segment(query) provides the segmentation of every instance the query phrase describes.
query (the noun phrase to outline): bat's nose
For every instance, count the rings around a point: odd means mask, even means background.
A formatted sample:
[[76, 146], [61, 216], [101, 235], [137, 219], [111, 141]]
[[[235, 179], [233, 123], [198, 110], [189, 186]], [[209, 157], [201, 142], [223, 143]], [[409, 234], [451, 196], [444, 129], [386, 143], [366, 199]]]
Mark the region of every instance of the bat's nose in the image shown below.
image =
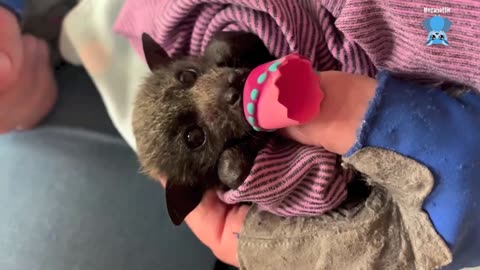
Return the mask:
[[224, 93], [224, 101], [228, 103], [230, 105], [236, 105], [240, 99], [240, 91], [233, 87], [230, 87], [226, 89]]
[[246, 71], [240, 70], [235, 70], [228, 74], [227, 80], [228, 84], [228, 86], [224, 93], [224, 101], [231, 105], [236, 105], [241, 98], [241, 96], [248, 74]]
[[248, 75], [247, 71], [243, 70], [235, 70], [231, 72], [228, 75], [227, 82], [228, 80], [229, 85], [243, 90], [244, 85]]

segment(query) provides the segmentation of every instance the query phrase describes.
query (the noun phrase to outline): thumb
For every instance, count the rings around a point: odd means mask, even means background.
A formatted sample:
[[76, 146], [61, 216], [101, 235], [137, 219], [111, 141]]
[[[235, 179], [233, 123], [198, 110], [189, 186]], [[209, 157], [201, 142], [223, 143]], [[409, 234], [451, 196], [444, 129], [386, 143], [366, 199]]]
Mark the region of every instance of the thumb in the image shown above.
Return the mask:
[[320, 73], [320, 83], [325, 95], [324, 99], [321, 104], [319, 113], [311, 120], [300, 125], [288, 127], [281, 130], [280, 134], [295, 141], [306, 145], [321, 146], [331, 152], [343, 155], [353, 146], [356, 140], [357, 131], [362, 122], [369, 105], [370, 100], [373, 98], [377, 84], [376, 80], [365, 76], [350, 74], [344, 72], [330, 71]]
[[17, 19], [13, 13], [2, 7], [0, 7], [0, 81], [0, 91], [8, 88], [6, 86], [17, 80], [22, 60], [22, 43], [20, 26]]
[[215, 191], [212, 190], [206, 193], [202, 201], [198, 207], [188, 215], [185, 221], [192, 231], [202, 243], [209, 247], [217, 258], [226, 263], [237, 267], [239, 266], [238, 257], [238, 238], [242, 231], [244, 222], [249, 211], [249, 206], [243, 205], [228, 205], [220, 201]]
[[294, 126], [287, 127], [283, 129], [279, 130], [279, 134], [284, 137], [305, 145], [322, 146], [320, 141], [318, 132], [320, 132], [320, 128], [316, 126], [315, 122]]
[[[200, 204], [186, 217], [185, 221], [189, 227], [201, 242], [211, 249], [215, 256], [222, 261], [233, 266], [239, 267], [238, 256], [238, 237], [242, 230], [244, 221], [250, 208], [244, 205], [228, 205], [219, 200], [215, 190], [210, 190], [204, 196]], [[158, 180], [165, 187], [167, 178], [157, 173], [154, 178]]]
[[[333, 153], [340, 155], [344, 155], [354, 144], [356, 140], [356, 132], [362, 119], [362, 116], [358, 116], [352, 120], [343, 118], [332, 118], [323, 116], [321, 111], [314, 119], [306, 123], [300, 125], [287, 127], [279, 131], [280, 135], [302, 144], [321, 147]], [[353, 112], [351, 117], [355, 117]]]

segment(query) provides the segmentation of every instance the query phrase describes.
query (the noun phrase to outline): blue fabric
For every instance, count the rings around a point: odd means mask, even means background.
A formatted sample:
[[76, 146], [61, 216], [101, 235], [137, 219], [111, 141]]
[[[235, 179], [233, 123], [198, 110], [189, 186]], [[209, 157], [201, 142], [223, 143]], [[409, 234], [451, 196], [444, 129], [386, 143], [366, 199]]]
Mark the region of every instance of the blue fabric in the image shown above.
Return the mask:
[[25, 1], [23, 0], [0, 0], [0, 6], [3, 6], [12, 11], [15, 15], [21, 19], [22, 18], [25, 7]]
[[454, 262], [447, 269], [454, 269], [480, 265], [480, 96], [472, 93], [466, 94], [456, 99], [439, 90], [420, 86], [393, 78], [388, 72], [379, 72], [377, 93], [372, 101], [358, 134], [357, 144], [345, 155], [349, 156], [363, 147], [377, 147], [393, 151], [420, 162], [430, 169], [435, 179], [434, 189], [424, 204], [424, 209], [429, 215], [436, 229], [450, 247], [454, 255]]
[[139, 173], [139, 167], [135, 154], [116, 133], [93, 83], [82, 69], [66, 66], [56, 74], [59, 80], [60, 98], [54, 112], [42, 126], [28, 132], [0, 136], [0, 270], [63, 270], [68, 269], [91, 270], [130, 270], [143, 269], [184, 270], [197, 269], [206, 270], [213, 269], [215, 260], [212, 252], [197, 239], [186, 226], [176, 227], [172, 225], [166, 212], [164, 190], [160, 185]]

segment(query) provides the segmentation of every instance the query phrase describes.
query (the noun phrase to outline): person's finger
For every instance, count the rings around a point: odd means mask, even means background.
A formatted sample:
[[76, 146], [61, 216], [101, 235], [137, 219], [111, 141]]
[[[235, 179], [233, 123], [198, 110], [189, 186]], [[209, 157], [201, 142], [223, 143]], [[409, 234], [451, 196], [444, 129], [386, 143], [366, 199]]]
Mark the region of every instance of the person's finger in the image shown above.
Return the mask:
[[51, 109], [57, 100], [58, 93], [50, 61], [50, 49], [47, 42], [44, 40], [36, 39], [37, 43], [36, 49], [37, 61], [37, 70], [34, 71], [37, 77], [33, 79], [38, 82], [39, 90], [32, 92], [32, 109], [33, 107], [37, 115], [27, 115], [26, 123], [27, 123], [26, 129], [32, 128], [38, 124], [51, 110]]
[[316, 136], [316, 132], [321, 131], [316, 125], [314, 120], [310, 123], [304, 124], [305, 125], [292, 126], [279, 130], [278, 133], [282, 136], [290, 139], [305, 145], [321, 146], [320, 142], [318, 139], [319, 136]]
[[[197, 236], [201, 242], [210, 247], [212, 244], [220, 242], [221, 237], [223, 233], [223, 229], [218, 229], [225, 224], [225, 218], [228, 211], [233, 206], [228, 206], [219, 200], [214, 190], [207, 192], [202, 199], [201, 203], [186, 217], [185, 222]], [[162, 185], [165, 189], [167, 178], [157, 174], [155, 177]], [[215, 223], [213, 227], [210, 224]]]
[[250, 208], [249, 206], [241, 205], [243, 206], [236, 205], [229, 210], [225, 219], [225, 224], [222, 236], [220, 240], [220, 245], [216, 248], [212, 249], [214, 253], [218, 258], [224, 262], [239, 268], [238, 253], [238, 244], [240, 235], [243, 229], [243, 225]]
[[238, 260], [237, 256], [238, 250], [238, 238], [243, 227], [243, 223], [248, 212], [249, 206], [232, 205], [228, 205], [222, 202], [214, 191], [208, 191], [205, 195], [202, 201], [198, 207], [188, 215], [185, 221], [200, 241], [210, 248], [217, 258], [227, 263], [238, 267]]
[[[202, 243], [209, 247], [217, 258], [228, 264], [239, 267], [237, 255], [238, 253], [238, 238], [242, 230], [244, 221], [249, 210], [249, 206], [231, 205], [227, 205], [220, 200], [214, 190], [207, 192], [199, 205], [186, 217], [185, 221], [192, 231]], [[166, 183], [166, 178], [158, 174], [154, 177], [165, 187]]]
[[22, 36], [23, 55], [22, 70], [22, 75], [27, 76], [32, 80], [37, 77], [36, 72], [39, 68], [40, 61], [38, 60], [39, 55], [37, 55], [38, 49], [38, 43], [36, 38], [28, 34]]
[[280, 134], [298, 142], [308, 145], [321, 146], [332, 152], [343, 155], [353, 146], [356, 141], [356, 134], [361, 125], [370, 102], [374, 95], [377, 83], [374, 79], [364, 76], [335, 71], [327, 71], [320, 73], [320, 86], [325, 95], [320, 107], [318, 115], [310, 121], [297, 126], [288, 127], [280, 131]]
[[[20, 38], [22, 43], [18, 46], [22, 53], [22, 57], [18, 63], [20, 75], [6, 87], [10, 90], [0, 92], [0, 134], [11, 132], [17, 130], [29, 129], [35, 126], [48, 114], [55, 102], [57, 97], [57, 89], [52, 70], [49, 64], [49, 49], [47, 43], [30, 35], [25, 35]], [[6, 86], [3, 83], [0, 87]]]
[[27, 61], [23, 62], [27, 65], [28, 72], [32, 72], [33, 81], [37, 82], [41, 84], [49, 79], [48, 75], [52, 74], [51, 70], [49, 55], [49, 48], [47, 42], [27, 34], [23, 37], [24, 43], [26, 47], [25, 52], [25, 57]]
[[[22, 76], [17, 84], [18, 88], [10, 94], [17, 100], [10, 103], [21, 105], [15, 107], [16, 113], [12, 115], [11, 120], [15, 130], [31, 129], [33, 123], [25, 121], [35, 116], [30, 115], [32, 110], [31, 105], [35, 105], [35, 102], [32, 103], [43, 90], [39, 80], [40, 66], [40, 62], [38, 50], [38, 40], [30, 35], [22, 35], [23, 55], [23, 59], [21, 72]], [[29, 80], [29, 85], [21, 82], [24, 80]]]
[[49, 50], [46, 42], [29, 35], [24, 35], [22, 39], [23, 60], [20, 64], [22, 77], [17, 79], [12, 85], [11, 91], [5, 91], [0, 94], [0, 134], [8, 133], [14, 130], [20, 130], [29, 129], [37, 125], [50, 110], [56, 100], [57, 94], [57, 88], [49, 62]]
[[[0, 116], [1, 134], [7, 133], [17, 129], [18, 126], [25, 125], [24, 120], [26, 116], [25, 107], [29, 107], [28, 101], [32, 98], [31, 94], [39, 88], [38, 81], [35, 80], [36, 78], [35, 70], [38, 69], [36, 56], [34, 52], [36, 45], [31, 37], [23, 36], [21, 38], [21, 44], [18, 46], [22, 52], [22, 57], [17, 65], [20, 67], [19, 72], [22, 76], [17, 78], [8, 85], [9, 91], [0, 92]], [[5, 86], [0, 80], [0, 88]]]
[[0, 7], [0, 79], [0, 91], [7, 89], [9, 85], [17, 79], [21, 65], [22, 57], [22, 43], [20, 27], [17, 18], [11, 12], [4, 8]]

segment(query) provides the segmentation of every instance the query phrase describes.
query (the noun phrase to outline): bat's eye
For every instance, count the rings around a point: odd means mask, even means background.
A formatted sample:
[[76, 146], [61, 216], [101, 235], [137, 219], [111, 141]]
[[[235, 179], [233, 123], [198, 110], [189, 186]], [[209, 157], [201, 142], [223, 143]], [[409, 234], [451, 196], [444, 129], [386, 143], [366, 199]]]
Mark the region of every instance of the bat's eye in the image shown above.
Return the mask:
[[201, 127], [197, 126], [191, 126], [186, 130], [185, 135], [185, 142], [188, 148], [194, 150], [199, 148], [204, 145], [206, 141], [206, 137], [205, 133]]
[[436, 36], [435, 35], [431, 35], [431, 38], [432, 40], [436, 38]]
[[441, 40], [443, 40], [444, 39], [444, 35], [440, 35], [439, 38]]
[[198, 74], [196, 70], [192, 69], [186, 69], [177, 73], [177, 78], [181, 83], [188, 84], [192, 84], [197, 80]]

